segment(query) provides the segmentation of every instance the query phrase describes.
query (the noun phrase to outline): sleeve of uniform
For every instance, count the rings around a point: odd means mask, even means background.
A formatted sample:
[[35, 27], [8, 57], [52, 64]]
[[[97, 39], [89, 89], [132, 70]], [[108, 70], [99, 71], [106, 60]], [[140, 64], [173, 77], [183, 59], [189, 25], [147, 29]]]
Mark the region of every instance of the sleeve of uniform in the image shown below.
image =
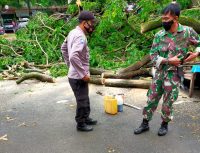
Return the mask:
[[190, 33], [189, 42], [196, 47], [195, 51], [198, 52], [200, 52], [200, 37], [199, 36], [193, 28], [190, 28]]
[[77, 71], [78, 75], [82, 78], [87, 75], [87, 73], [84, 68], [83, 66], [79, 55], [81, 54], [85, 44], [85, 38], [82, 36], [77, 37], [75, 38], [72, 46], [71, 53], [69, 57], [70, 62], [73, 66], [76, 71]]
[[152, 46], [150, 52], [150, 57], [152, 61], [154, 66], [155, 66], [159, 69], [161, 65], [161, 63], [164, 58], [160, 56], [159, 55], [159, 41], [160, 41], [158, 36], [156, 35], [154, 38]]
[[67, 42], [67, 38], [66, 38], [63, 43], [61, 47], [61, 50], [64, 60], [68, 67], [69, 67], [70, 63], [69, 65], [69, 58], [68, 49]]

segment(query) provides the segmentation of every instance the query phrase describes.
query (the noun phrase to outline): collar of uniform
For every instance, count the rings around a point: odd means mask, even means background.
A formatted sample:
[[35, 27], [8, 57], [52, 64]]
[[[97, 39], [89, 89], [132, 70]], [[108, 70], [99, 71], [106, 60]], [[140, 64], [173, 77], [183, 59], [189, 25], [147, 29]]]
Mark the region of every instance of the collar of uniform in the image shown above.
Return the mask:
[[[183, 25], [182, 25], [179, 23], [177, 31], [179, 33], [183, 31], [184, 31], [184, 29]], [[161, 33], [161, 36], [164, 36], [168, 34], [169, 32], [164, 29]]]
[[177, 32], [181, 32], [185, 30], [184, 29], [183, 25], [180, 24], [180, 22], [178, 28]]
[[76, 29], [80, 30], [84, 35], [85, 35], [84, 31], [78, 26], [76, 26]]

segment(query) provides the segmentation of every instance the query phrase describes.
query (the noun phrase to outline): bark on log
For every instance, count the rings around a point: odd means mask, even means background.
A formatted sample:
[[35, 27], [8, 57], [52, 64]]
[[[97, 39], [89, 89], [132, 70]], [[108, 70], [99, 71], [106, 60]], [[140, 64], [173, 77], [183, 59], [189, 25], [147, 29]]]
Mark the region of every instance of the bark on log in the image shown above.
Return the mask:
[[24, 71], [25, 73], [36, 72], [44, 74], [44, 71], [43, 71], [39, 69], [25, 69]]
[[22, 66], [25, 68], [32, 69], [33, 67], [34, 66], [26, 61], [22, 63]]
[[151, 81], [143, 80], [134, 80], [118, 79], [105, 79], [105, 83], [104, 84], [105, 86], [118, 87], [126, 87], [126, 88], [130, 87], [135, 88], [139, 88], [148, 89], [151, 83]]
[[99, 75], [90, 75], [91, 78], [101, 78], [103, 76]]
[[30, 73], [26, 74], [16, 81], [17, 84], [19, 84], [24, 81], [28, 79], [36, 79], [43, 82], [47, 82], [54, 83], [55, 82], [51, 76], [50, 78], [50, 76], [38, 73]]
[[139, 88], [148, 89], [151, 83], [151, 81], [147, 80], [136, 80], [120, 79], [109, 79], [95, 78], [91, 78], [91, 79], [89, 83], [100, 85], [103, 85], [113, 87], [123, 87], [128, 88], [126, 87], [135, 88]]
[[[180, 16], [182, 17], [179, 17], [179, 22], [183, 25], [189, 26], [193, 28], [196, 32], [200, 34], [200, 21], [196, 20], [196, 19], [184, 16]], [[161, 18], [157, 18], [159, 19], [155, 19], [155, 20], [144, 23], [141, 26], [141, 33], [143, 33], [156, 29], [160, 27], [162, 27], [162, 23]]]
[[99, 85], [103, 85], [105, 80], [106, 79], [100, 78], [91, 77], [89, 83]]
[[134, 77], [134, 76], [145, 75], [149, 75], [150, 73], [150, 69], [139, 69], [141, 70], [132, 71], [125, 73], [116, 74], [108, 73], [104, 72], [106, 73], [102, 73], [102, 78], [108, 78], [123, 79], [130, 79]]
[[114, 75], [114, 71], [102, 69], [100, 68], [90, 68], [90, 74], [93, 75], [100, 75], [105, 72], [113, 73]]
[[144, 58], [140, 61], [139, 61], [136, 63], [127, 67], [128, 68], [121, 69], [116, 73], [119, 74], [120, 74], [128, 72], [137, 70], [141, 68], [143, 66], [150, 62], [150, 57], [151, 56], [148, 55], [144, 56]]

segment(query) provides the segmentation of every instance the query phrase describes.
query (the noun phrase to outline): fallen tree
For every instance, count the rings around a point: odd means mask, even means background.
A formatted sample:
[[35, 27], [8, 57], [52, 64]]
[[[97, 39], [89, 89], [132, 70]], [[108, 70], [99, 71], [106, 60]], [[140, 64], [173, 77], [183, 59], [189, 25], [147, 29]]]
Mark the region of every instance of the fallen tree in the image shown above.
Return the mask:
[[144, 58], [136, 63], [127, 67], [128, 68], [124, 68], [117, 71], [119, 72], [116, 73], [120, 74], [128, 72], [137, 70], [144, 66], [145, 65], [150, 62], [150, 57], [151, 56], [148, 55], [144, 56]]
[[95, 68], [91, 67], [90, 70], [90, 74], [93, 75], [100, 75], [105, 72], [109, 73], [113, 73], [114, 75], [114, 71], [102, 69], [100, 68]]
[[122, 79], [130, 79], [136, 76], [145, 75], [149, 75], [150, 73], [150, 69], [138, 69], [140, 70], [131, 71], [124, 73], [117, 74], [109, 73], [108, 72], [102, 73], [102, 78], [107, 78]]
[[111, 87], [118, 87], [133, 88], [139, 88], [148, 89], [151, 83], [151, 81], [149, 80], [137, 80], [121, 79], [112, 79], [96, 78], [91, 78], [90, 83], [99, 85], [103, 85]]
[[45, 82], [54, 83], [55, 82], [53, 78], [50, 76], [39, 73], [33, 73], [35, 72], [32, 73], [24, 74], [21, 78], [16, 81], [17, 84], [19, 84], [24, 81], [30, 79], [36, 79], [40, 81]]

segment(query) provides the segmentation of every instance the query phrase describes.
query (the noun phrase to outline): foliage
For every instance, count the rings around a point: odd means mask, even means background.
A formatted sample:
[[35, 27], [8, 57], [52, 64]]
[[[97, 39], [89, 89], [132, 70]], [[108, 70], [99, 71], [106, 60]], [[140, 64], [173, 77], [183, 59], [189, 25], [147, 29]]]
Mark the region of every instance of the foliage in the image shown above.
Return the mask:
[[20, 7], [24, 5], [25, 4], [27, 5], [29, 3], [33, 5], [31, 6], [39, 5], [44, 7], [48, 6], [57, 5], [66, 5], [67, 1], [68, 0], [1, 0], [0, 3], [1, 6], [7, 5], [16, 7]]
[[67, 68], [65, 64], [61, 65], [57, 65], [53, 66], [50, 68], [50, 72], [51, 76], [55, 77], [62, 76], [66, 76], [67, 72]]
[[[124, 0], [100, 0], [105, 2], [104, 4], [97, 0], [93, 0], [92, 2], [84, 1], [83, 6], [84, 9], [92, 11], [96, 14], [96, 18], [100, 21], [97, 26], [95, 31], [92, 35], [88, 37], [88, 42], [90, 50], [90, 65], [93, 67], [101, 67], [107, 69], [115, 69], [127, 66], [134, 63], [139, 60], [141, 60], [143, 56], [149, 52], [154, 35], [158, 30], [153, 31], [146, 34], [140, 34], [140, 24], [159, 15], [164, 6], [172, 0], [155, 0], [149, 1], [145, 0], [141, 0], [136, 4], [143, 9], [139, 14], [132, 14], [128, 19], [124, 10], [126, 4]], [[17, 34], [17, 40], [10, 42], [4, 39], [0, 39], [0, 50], [0, 70], [6, 69], [6, 65], [10, 65], [18, 63], [24, 60], [38, 64], [47, 64], [47, 56], [48, 58], [48, 62], [55, 65], [50, 69], [51, 74], [56, 77], [59, 76], [65, 76], [67, 72], [65, 65], [56, 65], [58, 63], [62, 62], [62, 58], [60, 50], [60, 47], [65, 38], [72, 29], [78, 24], [76, 16], [67, 20], [58, 20], [43, 13], [38, 13], [31, 19], [27, 27], [18, 31]], [[184, 15], [193, 17], [199, 19], [200, 10], [188, 10], [183, 12]], [[67, 14], [75, 14], [79, 11], [75, 3], [68, 6]], [[187, 0], [181, 0], [179, 1], [185, 9], [190, 5]], [[16, 53], [19, 53], [23, 56], [16, 56]]]
[[177, 1], [181, 6], [182, 9], [186, 9], [190, 7], [191, 7], [192, 3], [192, 0], [177, 0]]
[[17, 57], [15, 58], [10, 56], [6, 56], [4, 57], [0, 57], [0, 72], [3, 71], [3, 70], [8, 68], [8, 66], [11, 66], [17, 64], [15, 63], [19, 63], [25, 60], [24, 59], [23, 57]]
[[[142, 9], [141, 13], [139, 15], [141, 20], [145, 21], [155, 17], [156, 14], [156, 16], [160, 15], [161, 12], [164, 8], [165, 7], [173, 1], [171, 0], [150, 0], [152, 1], [146, 0], [140, 0], [138, 3], [138, 4]], [[177, 0], [177, 1], [180, 5], [182, 9], [185, 9], [191, 7], [192, 3], [192, 0]]]
[[[46, 57], [43, 52], [42, 48], [46, 53], [48, 55], [48, 59], [50, 63], [57, 61], [61, 58], [60, 47], [62, 42], [64, 38], [67, 34], [72, 28], [69, 28], [76, 25], [77, 21], [73, 19], [70, 23], [71, 24], [66, 24], [65, 21], [61, 20], [57, 21], [56, 22], [54, 18], [49, 18], [46, 14], [38, 13], [29, 23], [27, 27], [27, 28], [19, 30], [17, 33], [17, 41], [13, 42], [15, 44], [23, 50], [23, 57], [27, 60], [31, 62], [35, 62], [37, 64], [45, 64], [46, 62]], [[35, 42], [37, 38], [38, 42]], [[40, 44], [42, 46], [41, 50]]]
[[73, 14], [77, 12], [78, 10], [78, 8], [76, 4], [71, 4], [73, 5], [69, 5], [67, 11], [68, 14]]
[[200, 19], [200, 9], [190, 9], [182, 11], [181, 15], [187, 16], [193, 18]]

